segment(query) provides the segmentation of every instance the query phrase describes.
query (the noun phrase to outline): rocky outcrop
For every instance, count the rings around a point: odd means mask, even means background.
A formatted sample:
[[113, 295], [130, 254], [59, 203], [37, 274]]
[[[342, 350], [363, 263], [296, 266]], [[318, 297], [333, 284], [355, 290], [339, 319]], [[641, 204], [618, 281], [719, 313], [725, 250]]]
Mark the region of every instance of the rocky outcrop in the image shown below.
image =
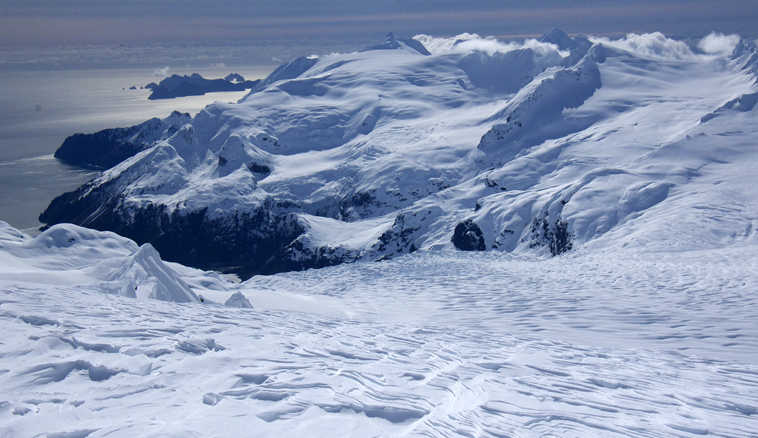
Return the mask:
[[563, 220], [559, 217], [552, 221], [550, 220], [549, 216], [546, 212], [544, 215], [536, 217], [533, 221], [530, 230], [530, 247], [534, 248], [541, 247], [546, 247], [552, 256], [555, 256], [567, 252], [573, 248], [573, 236], [569, 229], [567, 221]]
[[451, 241], [457, 249], [465, 251], [484, 251], [486, 247], [483, 234], [479, 226], [470, 219], [458, 224], [455, 228]]

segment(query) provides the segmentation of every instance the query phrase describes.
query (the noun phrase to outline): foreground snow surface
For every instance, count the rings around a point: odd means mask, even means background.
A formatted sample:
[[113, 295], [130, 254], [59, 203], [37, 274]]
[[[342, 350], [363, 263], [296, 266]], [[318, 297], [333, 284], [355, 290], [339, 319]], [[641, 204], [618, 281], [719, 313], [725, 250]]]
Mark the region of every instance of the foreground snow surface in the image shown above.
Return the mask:
[[[0, 231], [0, 437], [101, 437], [360, 436], [494, 437], [515, 436], [755, 436], [758, 426], [758, 246], [753, 244], [694, 251], [579, 251], [545, 260], [498, 253], [439, 252], [408, 255], [388, 261], [256, 277], [243, 283], [162, 261], [149, 246], [140, 247], [120, 236], [64, 225], [32, 239], [4, 226]], [[254, 309], [221, 306], [235, 292], [234, 304], [249, 299]]]

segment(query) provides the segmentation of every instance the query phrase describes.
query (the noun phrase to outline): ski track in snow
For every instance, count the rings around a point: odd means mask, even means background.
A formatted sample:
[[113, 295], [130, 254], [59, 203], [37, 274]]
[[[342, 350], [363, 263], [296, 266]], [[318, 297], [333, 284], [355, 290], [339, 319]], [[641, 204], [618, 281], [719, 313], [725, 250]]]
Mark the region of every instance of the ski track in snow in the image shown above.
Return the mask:
[[[754, 289], [758, 281], [758, 246], [686, 252], [577, 253], [547, 260], [518, 258], [496, 253], [470, 254], [451, 252], [412, 255], [381, 263], [364, 263], [257, 278], [230, 287], [245, 293], [256, 309], [233, 309], [210, 304], [184, 304], [106, 295], [95, 287], [78, 287], [15, 279], [0, 282], [0, 436], [130, 437], [135, 436], [483, 436], [705, 436], [749, 437], [758, 431], [758, 310]], [[231, 293], [207, 290], [202, 294], [220, 302]]]

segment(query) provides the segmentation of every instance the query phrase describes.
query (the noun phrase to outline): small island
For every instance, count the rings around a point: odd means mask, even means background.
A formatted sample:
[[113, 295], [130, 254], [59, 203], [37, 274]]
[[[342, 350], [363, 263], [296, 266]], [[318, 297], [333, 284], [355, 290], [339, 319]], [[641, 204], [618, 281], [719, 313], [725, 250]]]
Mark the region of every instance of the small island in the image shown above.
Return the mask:
[[144, 88], [150, 89], [152, 92], [148, 98], [149, 100], [166, 99], [188, 96], [196, 96], [211, 92], [243, 91], [255, 87], [261, 80], [247, 80], [241, 75], [237, 73], [232, 73], [223, 78], [215, 79], [207, 79], [197, 73], [189, 75], [172, 75], [162, 80], [157, 84], [153, 82], [146, 85]]

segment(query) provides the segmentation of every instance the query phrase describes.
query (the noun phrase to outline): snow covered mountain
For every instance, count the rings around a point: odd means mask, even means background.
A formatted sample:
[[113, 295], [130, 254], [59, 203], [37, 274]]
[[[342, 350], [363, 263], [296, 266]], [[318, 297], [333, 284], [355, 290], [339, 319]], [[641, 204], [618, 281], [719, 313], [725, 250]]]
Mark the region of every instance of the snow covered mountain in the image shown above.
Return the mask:
[[300, 58], [281, 66], [236, 104], [211, 104], [185, 124], [73, 192], [58, 197], [39, 218], [46, 224], [69, 222], [126, 236], [140, 243], [150, 242], [166, 260], [249, 275], [332, 265], [354, 260], [378, 260], [416, 251], [452, 248], [556, 255], [578, 247], [713, 248], [757, 239], [758, 209], [754, 193], [758, 130], [756, 105], [758, 49], [748, 41], [712, 34], [696, 48], [658, 34], [630, 35], [620, 39], [572, 37], [556, 30], [539, 39], [509, 44], [468, 34], [449, 39], [420, 35], [408, 41], [389, 35], [385, 43], [359, 52]]

